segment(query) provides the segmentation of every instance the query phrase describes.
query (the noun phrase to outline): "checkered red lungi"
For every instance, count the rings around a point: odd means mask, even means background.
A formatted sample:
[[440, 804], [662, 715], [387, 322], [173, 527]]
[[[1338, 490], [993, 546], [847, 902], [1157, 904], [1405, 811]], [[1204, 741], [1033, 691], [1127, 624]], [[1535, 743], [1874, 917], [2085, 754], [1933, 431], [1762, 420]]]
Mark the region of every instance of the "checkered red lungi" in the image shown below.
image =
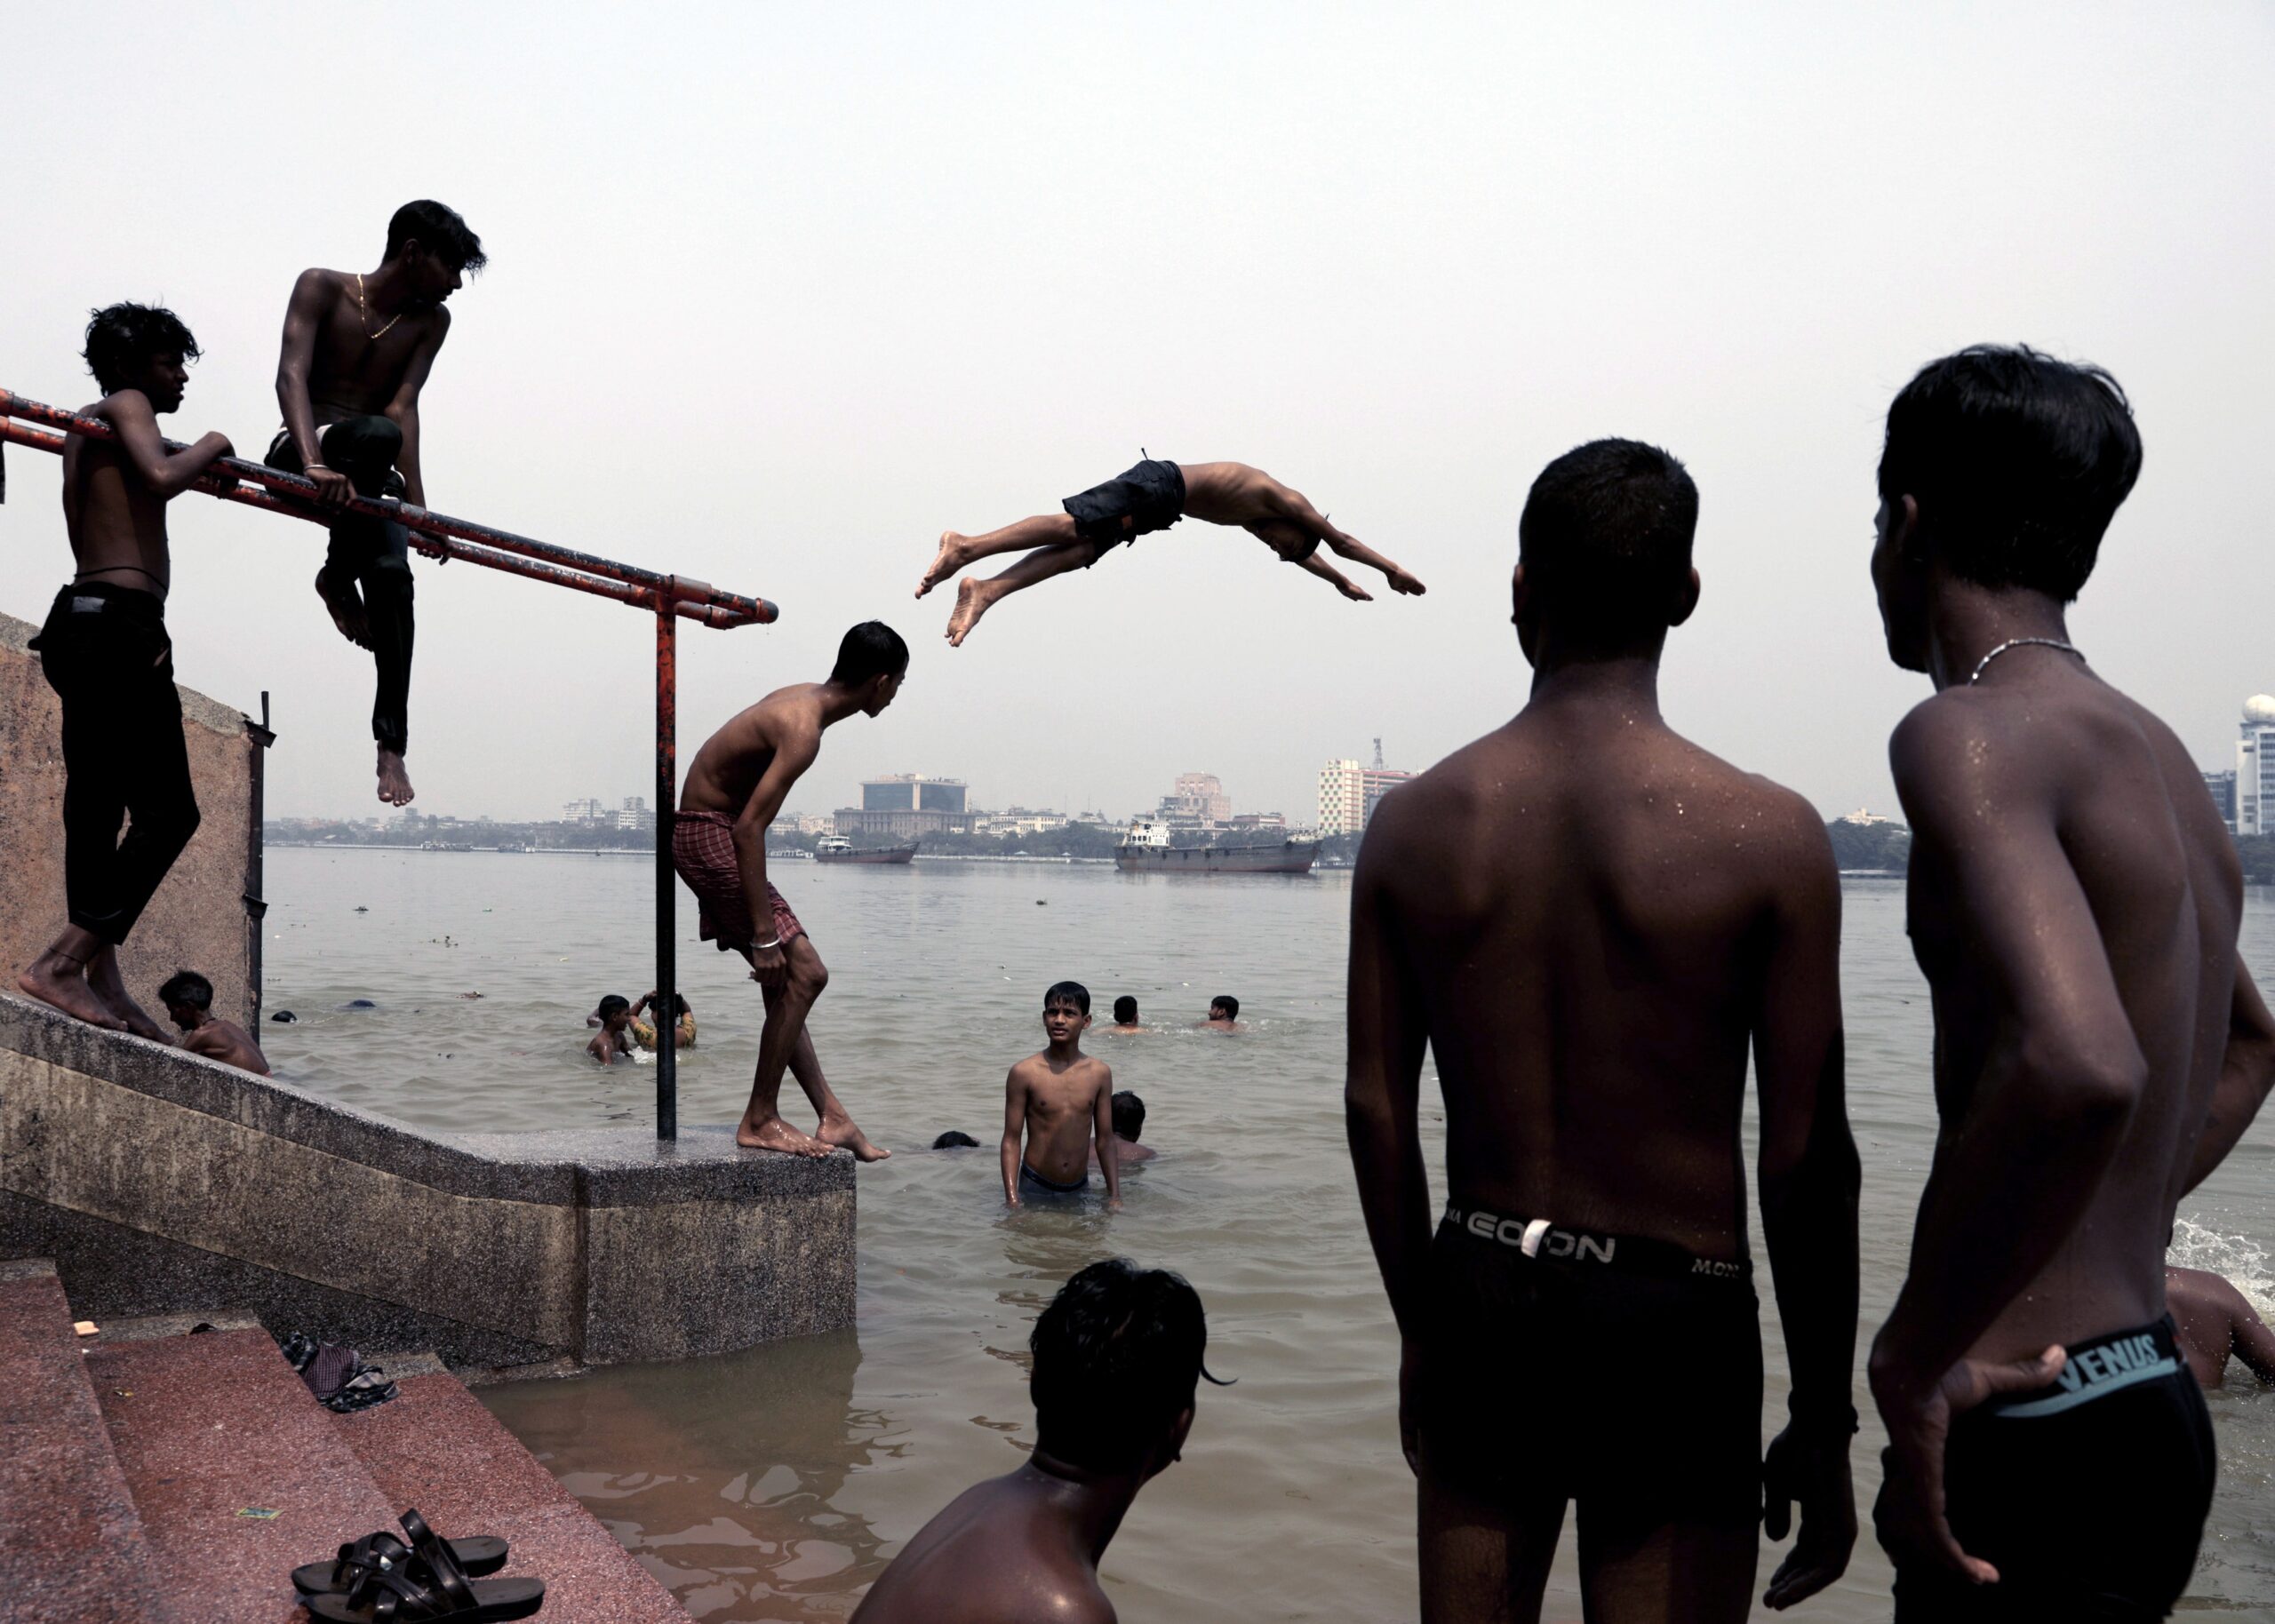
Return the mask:
[[[722, 951], [740, 951], [755, 945], [756, 937], [745, 898], [739, 865], [732, 839], [733, 819], [716, 811], [681, 811], [675, 816], [673, 843], [675, 868], [698, 899], [700, 938], [714, 941]], [[773, 935], [784, 944], [806, 931], [781, 895], [770, 882], [767, 887]]]

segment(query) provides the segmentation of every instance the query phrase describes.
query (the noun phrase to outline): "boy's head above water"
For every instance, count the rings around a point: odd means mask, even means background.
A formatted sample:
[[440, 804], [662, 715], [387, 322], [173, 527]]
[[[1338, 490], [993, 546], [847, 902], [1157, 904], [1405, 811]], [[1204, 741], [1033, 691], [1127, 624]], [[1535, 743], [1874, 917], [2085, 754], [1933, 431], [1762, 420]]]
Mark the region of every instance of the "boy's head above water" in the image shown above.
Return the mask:
[[1063, 980], [1048, 989], [1043, 999], [1043, 1017], [1046, 1032], [1054, 1043], [1074, 1040], [1090, 1024], [1090, 996], [1083, 983]]
[[1123, 1025], [1135, 1024], [1138, 1018], [1138, 1005], [1135, 998], [1128, 994], [1117, 998], [1114, 1006], [1114, 1016], [1116, 1023]]
[[1206, 1344], [1205, 1314], [1197, 1294], [1181, 1277], [1162, 1270], [1144, 1270], [1119, 1257], [1093, 1263], [1073, 1277], [1041, 1316], [1031, 1336], [1031, 1397], [1037, 1414], [1037, 1449], [1063, 1462], [1098, 1472], [1130, 1472], [1150, 1477], [1174, 1460], [1192, 1423]]
[[617, 1030], [628, 1023], [629, 1000], [619, 995], [611, 994], [601, 999], [596, 1010], [605, 1027], [611, 1031]]
[[1139, 1140], [1146, 1111], [1143, 1100], [1132, 1091], [1124, 1090], [1114, 1093], [1111, 1097], [1112, 1126], [1115, 1135], [1134, 1143]]
[[177, 1025], [186, 1031], [198, 1026], [209, 1015], [213, 993], [210, 980], [196, 972], [183, 970], [170, 977], [159, 989], [160, 999]]
[[1218, 995], [1211, 999], [1208, 1018], [1212, 1022], [1220, 1020], [1229, 1022], [1237, 1020], [1240, 1006], [1238, 999], [1230, 995]]

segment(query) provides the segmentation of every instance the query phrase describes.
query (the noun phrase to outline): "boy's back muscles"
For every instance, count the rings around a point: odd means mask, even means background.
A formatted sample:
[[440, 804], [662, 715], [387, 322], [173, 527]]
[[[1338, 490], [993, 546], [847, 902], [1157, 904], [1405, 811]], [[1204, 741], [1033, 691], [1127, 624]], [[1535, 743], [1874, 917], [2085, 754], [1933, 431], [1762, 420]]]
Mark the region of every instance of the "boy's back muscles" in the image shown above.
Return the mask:
[[1448, 1104], [1450, 1193], [1512, 1215], [1660, 1237], [1721, 1256], [1742, 1240], [1743, 1190], [1735, 1151], [1747, 1061], [1769, 952], [1796, 888], [1838, 893], [1824, 825], [1796, 795], [1720, 761], [1661, 728], [1639, 726], [1599, 746], [1518, 720], [1388, 798], [1370, 828], [1366, 856], [1405, 979], [1424, 1015]]

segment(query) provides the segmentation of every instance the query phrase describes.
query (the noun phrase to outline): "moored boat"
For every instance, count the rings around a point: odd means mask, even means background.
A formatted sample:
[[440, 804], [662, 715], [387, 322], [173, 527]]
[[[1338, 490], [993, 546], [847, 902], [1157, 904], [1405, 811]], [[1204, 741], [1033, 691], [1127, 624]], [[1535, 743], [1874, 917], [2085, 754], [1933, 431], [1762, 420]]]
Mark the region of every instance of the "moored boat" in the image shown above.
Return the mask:
[[1141, 818], [1134, 821], [1115, 852], [1116, 867], [1123, 872], [1217, 875], [1261, 873], [1308, 874], [1316, 860], [1321, 843], [1316, 840], [1287, 839], [1280, 842], [1196, 848], [1173, 847], [1168, 824]]

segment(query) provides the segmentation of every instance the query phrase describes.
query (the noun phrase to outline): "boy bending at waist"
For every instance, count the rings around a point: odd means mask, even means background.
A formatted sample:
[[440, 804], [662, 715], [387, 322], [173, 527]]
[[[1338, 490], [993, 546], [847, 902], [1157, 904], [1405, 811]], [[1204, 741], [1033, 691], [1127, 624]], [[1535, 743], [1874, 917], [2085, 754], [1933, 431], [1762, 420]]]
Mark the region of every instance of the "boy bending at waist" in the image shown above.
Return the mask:
[[[1019, 1207], [1024, 1196], [1074, 1195], [1089, 1188], [1088, 1141], [1094, 1140], [1111, 1210], [1120, 1207], [1118, 1152], [1112, 1116], [1113, 1080], [1109, 1066], [1081, 1052], [1079, 1037], [1090, 1025], [1090, 994], [1082, 984], [1070, 981], [1056, 983], [1045, 992], [1043, 1023], [1048, 1039], [1046, 1049], [1017, 1063], [1008, 1073], [1001, 1165], [1007, 1206]], [[1022, 1132], [1028, 1142], [1022, 1153]]]
[[259, 1075], [269, 1075], [271, 1068], [257, 1044], [242, 1026], [211, 1013], [213, 989], [209, 980], [196, 972], [183, 970], [170, 978], [159, 987], [159, 997], [170, 1017], [183, 1032], [181, 1047], [194, 1054]]
[[171, 310], [123, 303], [97, 312], [86, 330], [85, 359], [106, 395], [84, 411], [116, 429], [115, 442], [68, 435], [63, 453], [62, 507], [77, 573], [59, 593], [32, 648], [41, 652], [44, 675], [60, 700], [65, 872], [69, 926], [17, 978], [23, 992], [90, 1023], [166, 1042], [166, 1034], [125, 989], [116, 952], [199, 824], [164, 615], [171, 573], [165, 505], [233, 451], [228, 438], [211, 432], [186, 449], [169, 452], [156, 418], [180, 407], [198, 344]]
[[921, 579], [916, 597], [980, 559], [1005, 552], [1029, 551], [1029, 556], [994, 578], [962, 581], [946, 636], [958, 647], [988, 608], [1003, 597], [1075, 568], [1089, 568], [1115, 546], [1173, 525], [1184, 515], [1249, 530], [1282, 559], [1327, 580], [1350, 599], [1370, 601], [1372, 596], [1316, 555], [1321, 542], [1342, 556], [1380, 570], [1398, 593], [1418, 595], [1426, 589], [1421, 580], [1335, 526], [1302, 495], [1260, 470], [1238, 462], [1177, 464], [1149, 458], [1114, 479], [1065, 500], [1062, 513], [1034, 516], [979, 537], [944, 531], [937, 557]]

